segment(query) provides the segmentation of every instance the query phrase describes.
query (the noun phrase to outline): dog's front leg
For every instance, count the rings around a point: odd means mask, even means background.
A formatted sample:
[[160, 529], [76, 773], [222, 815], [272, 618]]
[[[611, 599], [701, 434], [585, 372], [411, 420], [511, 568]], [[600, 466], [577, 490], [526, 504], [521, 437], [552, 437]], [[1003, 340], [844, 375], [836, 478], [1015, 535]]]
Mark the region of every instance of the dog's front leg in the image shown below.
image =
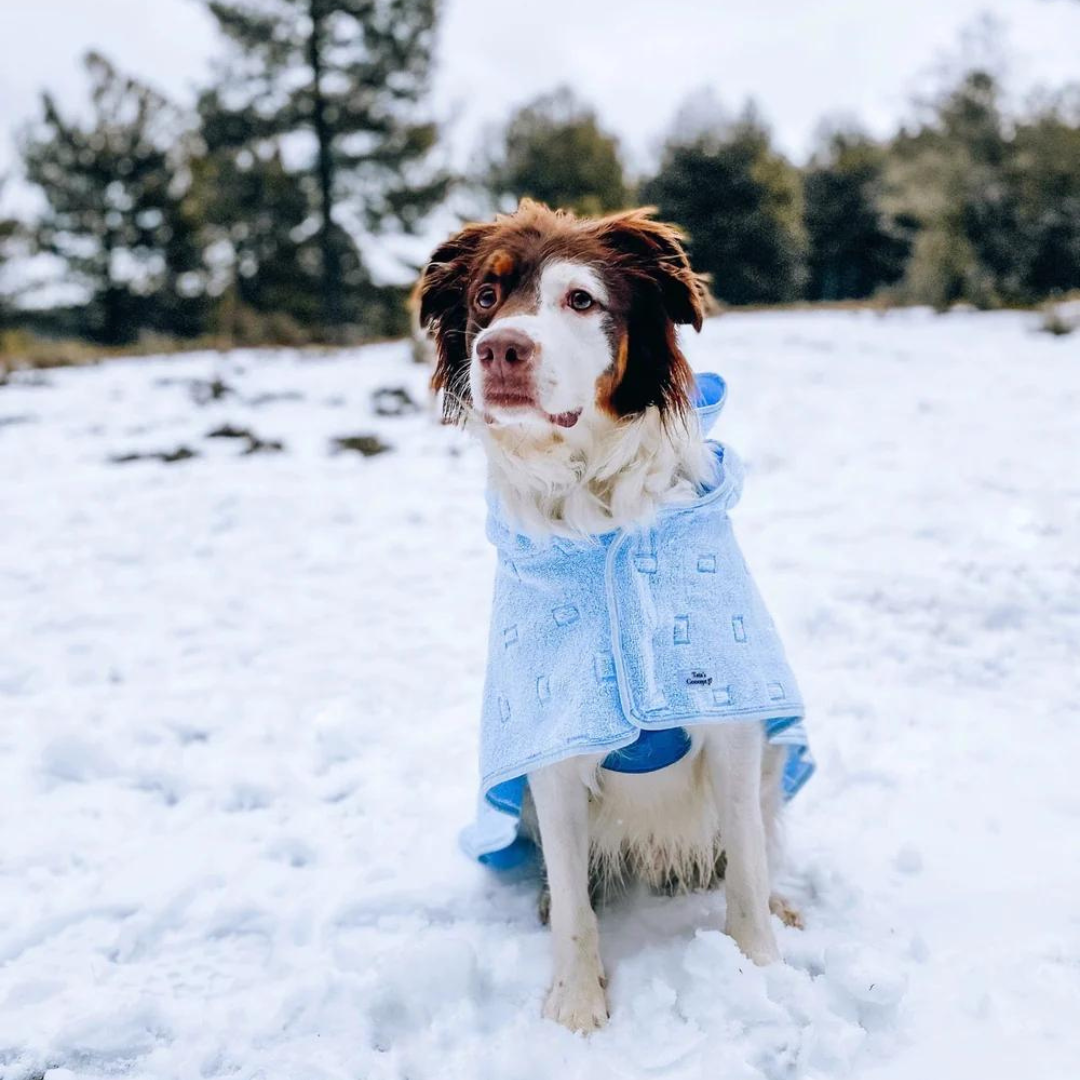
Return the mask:
[[762, 725], [757, 722], [724, 722], [711, 728], [707, 735], [706, 753], [718, 804], [722, 842], [726, 853], [725, 887], [727, 911], [725, 932], [731, 936], [745, 955], [759, 965], [777, 961], [780, 956], [770, 919], [770, 884], [765, 830], [760, 797], [764, 740]]
[[550, 924], [553, 941], [553, 982], [542, 1013], [574, 1031], [589, 1032], [601, 1027], [608, 1017], [604, 975], [600, 957], [597, 919], [591, 905], [589, 893], [589, 865], [588, 790], [582, 781], [580, 763], [562, 762], [529, 774], [528, 780], [536, 810], [550, 894]]

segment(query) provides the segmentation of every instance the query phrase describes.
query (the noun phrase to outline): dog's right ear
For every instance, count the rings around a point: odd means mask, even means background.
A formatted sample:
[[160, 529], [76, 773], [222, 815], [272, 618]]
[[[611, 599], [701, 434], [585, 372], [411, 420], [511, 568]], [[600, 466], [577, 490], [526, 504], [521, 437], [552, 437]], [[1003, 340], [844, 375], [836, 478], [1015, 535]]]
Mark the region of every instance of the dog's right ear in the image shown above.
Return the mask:
[[436, 344], [437, 361], [431, 384], [435, 391], [443, 390], [442, 405], [444, 420], [451, 423], [459, 421], [470, 403], [468, 377], [469, 352], [467, 343], [468, 311], [467, 291], [474, 258], [481, 243], [494, 226], [490, 224], [470, 224], [445, 242], [433, 253], [418, 282], [414, 294], [414, 303], [421, 327], [431, 333]]

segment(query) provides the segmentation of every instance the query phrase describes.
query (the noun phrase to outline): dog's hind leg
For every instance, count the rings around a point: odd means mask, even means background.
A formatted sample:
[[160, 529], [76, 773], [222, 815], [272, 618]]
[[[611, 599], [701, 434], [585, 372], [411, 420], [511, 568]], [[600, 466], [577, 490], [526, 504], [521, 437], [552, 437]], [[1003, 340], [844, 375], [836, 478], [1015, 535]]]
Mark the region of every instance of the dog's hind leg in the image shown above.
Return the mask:
[[772, 963], [780, 957], [770, 919], [770, 887], [766, 833], [761, 800], [762, 765], [765, 742], [763, 727], [759, 722], [725, 722], [711, 727], [706, 736], [706, 756], [719, 808], [721, 836], [726, 858], [725, 880], [727, 905], [726, 933], [730, 935], [745, 955], [758, 964]]
[[553, 941], [553, 980], [544, 1008], [544, 1015], [575, 1031], [594, 1031], [606, 1022], [608, 1015], [604, 974], [600, 958], [598, 924], [589, 896], [589, 791], [584, 782], [580, 762], [567, 761], [530, 773], [528, 780], [536, 810], [550, 896], [550, 923]]

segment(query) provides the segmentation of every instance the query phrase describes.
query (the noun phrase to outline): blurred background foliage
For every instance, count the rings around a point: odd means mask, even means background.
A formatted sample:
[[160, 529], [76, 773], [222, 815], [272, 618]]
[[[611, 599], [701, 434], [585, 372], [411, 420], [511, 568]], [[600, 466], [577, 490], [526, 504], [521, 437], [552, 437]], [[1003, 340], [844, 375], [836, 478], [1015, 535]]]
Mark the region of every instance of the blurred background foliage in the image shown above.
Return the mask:
[[68, 117], [47, 92], [20, 140], [23, 179], [40, 192], [42, 209], [31, 221], [0, 220], [0, 260], [46, 255], [57, 260], [77, 299], [32, 305], [17, 287], [0, 296], [0, 353], [32, 353], [40, 339], [74, 338], [108, 349], [197, 341], [220, 345], [338, 343], [401, 335], [409, 331], [405, 286], [379, 282], [365, 254], [387, 232], [442, 235], [457, 192], [481, 214], [510, 209], [525, 195], [588, 215], [646, 203], [686, 231], [696, 268], [710, 274], [717, 299], [732, 306], [805, 302], [862, 302], [993, 307], [1033, 305], [1080, 288], [1080, 94], [1074, 89], [1044, 95], [1018, 110], [1005, 107], [1001, 77], [987, 66], [955, 71], [891, 138], [875, 140], [852, 123], [823, 127], [814, 154], [801, 166], [784, 158], [752, 103], [737, 116], [677, 117], [648, 175], [630, 175], [618, 142], [590, 105], [562, 86], [519, 108], [484, 139], [468, 175], [447, 169], [429, 91], [439, 0], [208, 0], [229, 52], [191, 110], [186, 111], [93, 52], [86, 57], [87, 108]]
[[713, 293], [722, 303], [756, 304], [794, 301], [802, 295], [807, 251], [801, 179], [797, 170], [771, 147], [768, 129], [750, 107], [732, 124], [695, 132], [692, 136], [676, 135], [666, 143], [657, 174], [642, 183], [641, 200], [656, 206], [661, 217], [678, 223], [688, 233], [694, 268], [711, 276]]
[[632, 200], [616, 138], [603, 130], [594, 110], [577, 99], [570, 87], [561, 87], [515, 111], [502, 131], [494, 133], [488, 162], [476, 182], [505, 209], [512, 209], [524, 196], [583, 215], [596, 215], [625, 208]]

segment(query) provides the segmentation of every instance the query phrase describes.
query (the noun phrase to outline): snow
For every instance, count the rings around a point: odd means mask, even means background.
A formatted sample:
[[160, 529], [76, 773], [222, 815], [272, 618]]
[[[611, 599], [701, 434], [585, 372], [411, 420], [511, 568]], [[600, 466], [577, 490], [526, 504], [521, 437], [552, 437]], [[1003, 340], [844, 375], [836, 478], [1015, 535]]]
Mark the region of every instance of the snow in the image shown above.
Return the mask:
[[[0, 507], [0, 1078], [185, 1077], [526, 1080], [627, 1078], [1074, 1078], [1080, 1047], [1080, 798], [1074, 776], [1080, 741], [1080, 341], [1037, 333], [1037, 314], [742, 313], [714, 320], [687, 346], [696, 367], [721, 370], [731, 387], [719, 434], [742, 452], [750, 474], [735, 525], [803, 683], [819, 773], [791, 807], [785, 889], [805, 913], [806, 931], [777, 927], [785, 963], [756, 970], [721, 933], [723, 895], [629, 896], [601, 914], [612, 1007], [611, 1025], [587, 1041], [539, 1019], [549, 971], [548, 934], [535, 920], [535, 880], [497, 878], [459, 855], [455, 833], [471, 814], [492, 557], [483, 538], [483, 457], [464, 434], [437, 425], [424, 398], [425, 372], [399, 343], [332, 357], [288, 353], [188, 354], [17, 377], [0, 389]], [[378, 456], [330, 452], [333, 438], [368, 433], [393, 446]], [[406, 386], [421, 410], [379, 417], [372, 393]], [[245, 440], [204, 437], [227, 422], [285, 448], [244, 455]], [[185, 445], [199, 456], [168, 464], [110, 458]], [[215, 377], [234, 391], [198, 405]]]

